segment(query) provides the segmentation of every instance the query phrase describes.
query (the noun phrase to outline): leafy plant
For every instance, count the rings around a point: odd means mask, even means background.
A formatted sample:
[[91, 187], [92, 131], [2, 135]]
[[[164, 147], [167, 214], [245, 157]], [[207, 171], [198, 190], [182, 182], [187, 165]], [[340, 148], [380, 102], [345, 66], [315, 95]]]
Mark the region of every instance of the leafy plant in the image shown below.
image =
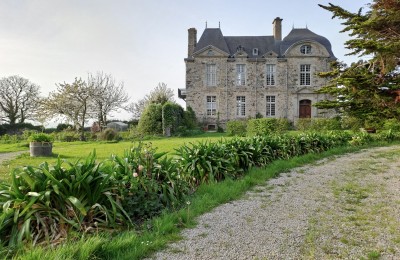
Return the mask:
[[34, 133], [36, 134], [31, 134], [29, 138], [29, 141], [34, 142], [52, 142], [53, 139], [52, 136], [44, 133]]
[[132, 219], [138, 221], [142, 221], [145, 219], [158, 214], [164, 209], [168, 207], [176, 207], [183, 198], [188, 192], [188, 185], [181, 176], [176, 163], [170, 158], [164, 157], [165, 153], [156, 153], [156, 149], [152, 148], [151, 144], [145, 145], [141, 143], [124, 152], [124, 157], [112, 156], [112, 175], [113, 182], [117, 183], [122, 205]]
[[230, 136], [245, 136], [246, 134], [247, 121], [238, 120], [227, 121], [227, 127], [226, 131], [229, 137]]
[[20, 246], [25, 241], [33, 244], [42, 243], [57, 243], [61, 240], [65, 239], [70, 231], [89, 232], [96, 230], [120, 226], [129, 225], [130, 219], [120, 204], [114, 185], [110, 179], [111, 175], [107, 174], [101, 164], [95, 163], [95, 152], [83, 162], [69, 163], [67, 168], [63, 168], [63, 162], [59, 158], [54, 167], [45, 162], [36, 168], [30, 166], [16, 169], [11, 173], [11, 184], [0, 183], [0, 242], [12, 248]]

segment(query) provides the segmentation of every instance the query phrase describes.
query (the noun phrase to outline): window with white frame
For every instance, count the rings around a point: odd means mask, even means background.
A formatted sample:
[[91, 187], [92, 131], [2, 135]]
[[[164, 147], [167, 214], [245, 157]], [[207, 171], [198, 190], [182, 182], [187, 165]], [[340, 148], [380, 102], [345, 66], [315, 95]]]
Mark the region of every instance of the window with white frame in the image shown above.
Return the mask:
[[217, 107], [216, 96], [208, 96], [206, 97], [207, 105], [207, 116], [215, 116], [217, 113]]
[[274, 96], [266, 96], [266, 116], [268, 117], [272, 117], [276, 115], [276, 97]]
[[271, 86], [275, 85], [275, 79], [276, 69], [276, 65], [274, 64], [267, 64], [266, 67], [266, 84], [267, 86]]
[[257, 56], [259, 52], [258, 53], [258, 48], [253, 48], [253, 56]]
[[244, 64], [237, 64], [236, 67], [236, 85], [240, 86], [244, 86], [246, 82], [245, 78], [246, 76], [246, 69]]
[[302, 45], [300, 48], [300, 52], [303, 54], [311, 54], [311, 45]]
[[311, 85], [311, 65], [309, 64], [302, 64], [304, 65], [300, 65], [300, 85], [304, 86], [308, 86]]
[[236, 110], [236, 115], [240, 117], [242, 117], [246, 116], [246, 111], [245, 96], [238, 96], [236, 97], [237, 101]]
[[206, 80], [207, 86], [216, 86], [216, 65], [214, 64], [207, 64], [206, 67]]

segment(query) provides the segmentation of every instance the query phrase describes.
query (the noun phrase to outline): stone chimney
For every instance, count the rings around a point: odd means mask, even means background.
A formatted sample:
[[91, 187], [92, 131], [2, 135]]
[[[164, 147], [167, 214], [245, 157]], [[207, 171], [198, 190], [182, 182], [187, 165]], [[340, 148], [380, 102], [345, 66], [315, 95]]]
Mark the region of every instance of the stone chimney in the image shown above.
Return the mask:
[[192, 28], [188, 29], [188, 58], [192, 57], [195, 48], [197, 43], [197, 30], [195, 28]]
[[280, 17], [276, 17], [273, 22], [273, 35], [275, 40], [282, 40], [282, 20]]

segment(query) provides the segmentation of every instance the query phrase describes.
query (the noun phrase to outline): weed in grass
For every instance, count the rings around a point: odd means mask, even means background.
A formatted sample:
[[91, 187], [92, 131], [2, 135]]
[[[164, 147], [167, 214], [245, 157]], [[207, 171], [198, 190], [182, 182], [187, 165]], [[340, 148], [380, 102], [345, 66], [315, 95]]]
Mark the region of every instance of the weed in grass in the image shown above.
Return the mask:
[[382, 254], [378, 251], [373, 250], [373, 251], [368, 252], [367, 256], [368, 260], [375, 260], [380, 259], [381, 255]]

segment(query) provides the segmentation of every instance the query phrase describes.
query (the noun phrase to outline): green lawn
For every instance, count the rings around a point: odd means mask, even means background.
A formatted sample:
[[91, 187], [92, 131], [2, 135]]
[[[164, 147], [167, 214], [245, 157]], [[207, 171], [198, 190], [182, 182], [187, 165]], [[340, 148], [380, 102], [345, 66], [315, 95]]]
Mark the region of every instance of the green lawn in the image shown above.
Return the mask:
[[[26, 165], [36, 166], [45, 161], [53, 164], [57, 159], [59, 157], [73, 162], [81, 158], [86, 158], [89, 154], [95, 150], [97, 155], [98, 160], [103, 160], [109, 158], [112, 154], [123, 155], [124, 151], [133, 146], [135, 142], [123, 141], [118, 143], [96, 142], [55, 142], [53, 145], [53, 157], [30, 157], [27, 143], [9, 144], [0, 144], [0, 153], [19, 151], [27, 151], [13, 160], [3, 162], [0, 166], [0, 180], [7, 180], [11, 169], [22, 166], [28, 166]], [[151, 143], [152, 147], [157, 149], [158, 152], [168, 152], [168, 154], [173, 155], [175, 149], [183, 145], [206, 140], [215, 141], [225, 138], [225, 134], [215, 133], [208, 133], [193, 137], [182, 137], [162, 138], [143, 141], [145, 143]]]

